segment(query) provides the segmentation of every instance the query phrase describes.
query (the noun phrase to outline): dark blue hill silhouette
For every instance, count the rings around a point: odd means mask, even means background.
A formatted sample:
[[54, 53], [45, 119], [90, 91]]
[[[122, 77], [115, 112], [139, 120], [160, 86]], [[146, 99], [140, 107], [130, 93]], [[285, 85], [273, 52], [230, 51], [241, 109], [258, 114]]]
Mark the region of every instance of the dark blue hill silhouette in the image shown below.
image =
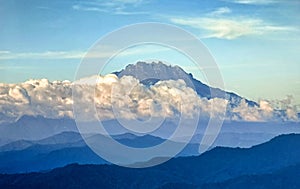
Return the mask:
[[[207, 152], [202, 155], [193, 157], [182, 157], [173, 159], [161, 165], [154, 167], [142, 169], [135, 169], [125, 168], [113, 165], [83, 165], [73, 164], [62, 168], [58, 168], [48, 172], [42, 173], [37, 173], [6, 175], [0, 175], [0, 188], [62, 188], [66, 189], [71, 188], [176, 188], [178, 186], [186, 188], [223, 188], [223, 184], [227, 188], [258, 188], [255, 186], [269, 186], [275, 188], [300, 188], [300, 182], [295, 178], [299, 178], [300, 156], [300, 135], [292, 134], [277, 137], [266, 143], [247, 149], [233, 148], [223, 148], [219, 147]], [[279, 179], [274, 181], [273, 179]]]
[[[202, 189], [220, 189], [218, 188], [227, 189], [231, 189], [235, 188], [237, 189], [241, 188], [246, 189], [251, 189], [255, 188], [264, 189], [273, 189], [280, 188], [285, 189], [283, 188], [298, 189], [300, 186], [300, 164], [296, 164], [298, 165], [295, 165], [283, 168], [272, 173], [257, 175], [248, 175], [242, 176], [222, 182], [218, 183], [208, 184], [201, 186]], [[167, 188], [169, 187], [164, 187]]]
[[[220, 89], [211, 87], [194, 78], [192, 74], [186, 73], [183, 69], [178, 66], [168, 66], [161, 62], [155, 63], [156, 62], [148, 63], [139, 61], [135, 64], [130, 64], [124, 69], [119, 72], [113, 72], [119, 77], [123, 77], [121, 76], [127, 75], [132, 76], [140, 80], [142, 84], [149, 85], [153, 85], [159, 81], [168, 80], [176, 80], [180, 79], [184, 80], [187, 85], [195, 90], [199, 96], [208, 98], [208, 99], [212, 98], [211, 91], [214, 95], [213, 97], [225, 98], [229, 100], [231, 106], [234, 107], [238, 105], [243, 98], [236, 94], [231, 92], [227, 92]], [[247, 103], [251, 106], [257, 105], [256, 102], [245, 99]]]
[[8, 151], [12, 151], [21, 150], [28, 148], [34, 145], [49, 145], [53, 144], [54, 145], [58, 145], [69, 144], [78, 142], [82, 141], [82, 138], [80, 134], [76, 132], [66, 131], [53, 136], [48, 137], [40, 140], [20, 140], [9, 143], [0, 147], [0, 152]]
[[[13, 142], [0, 147], [0, 173], [16, 173], [38, 171], [46, 170], [64, 166], [71, 163], [90, 164], [103, 164], [107, 162], [97, 156], [87, 145], [79, 133], [73, 132], [64, 132], [41, 140], [33, 141], [22, 140]], [[165, 141], [164, 139], [150, 135], [138, 136], [127, 133], [125, 134], [111, 136], [116, 140], [124, 145], [136, 148], [143, 148], [157, 145]], [[191, 143], [186, 146], [186, 148], [177, 156], [198, 155], [198, 145]], [[104, 136], [98, 134], [94, 135], [88, 136], [88, 140], [97, 142], [101, 141], [105, 141]], [[109, 149], [109, 145], [107, 150], [115, 150], [113, 149]]]

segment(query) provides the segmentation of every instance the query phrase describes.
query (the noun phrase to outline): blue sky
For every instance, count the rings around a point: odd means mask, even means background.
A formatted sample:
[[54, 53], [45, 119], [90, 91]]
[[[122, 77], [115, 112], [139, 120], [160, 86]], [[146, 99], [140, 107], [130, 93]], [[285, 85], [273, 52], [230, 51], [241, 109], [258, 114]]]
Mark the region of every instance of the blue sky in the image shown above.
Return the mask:
[[[193, 0], [188, 1], [182, 0], [175, 1], [167, 0], [113, 0], [61, 1], [57, 0], [51, 1], [28, 0], [10, 1], [0, 0], [0, 82], [7, 83], [21, 82], [31, 78], [47, 78], [51, 80], [73, 80], [76, 69], [87, 50], [100, 38], [112, 31], [127, 25], [142, 22], [157, 22], [171, 24], [181, 27], [195, 35], [204, 43], [214, 56], [223, 76], [226, 90], [232, 91], [254, 100], [263, 99], [283, 99], [288, 95], [293, 95], [295, 103], [300, 104], [300, 23], [300, 2], [296, 0], [203, 0], [199, 1]], [[203, 79], [200, 73], [187, 63], [185, 58], [175, 52], [164, 50], [158, 51], [161, 47], [140, 47], [127, 54], [120, 56], [118, 60], [113, 60], [107, 72], [119, 70], [126, 64], [142, 59], [162, 59], [170, 63], [179, 64], [200, 79]]]

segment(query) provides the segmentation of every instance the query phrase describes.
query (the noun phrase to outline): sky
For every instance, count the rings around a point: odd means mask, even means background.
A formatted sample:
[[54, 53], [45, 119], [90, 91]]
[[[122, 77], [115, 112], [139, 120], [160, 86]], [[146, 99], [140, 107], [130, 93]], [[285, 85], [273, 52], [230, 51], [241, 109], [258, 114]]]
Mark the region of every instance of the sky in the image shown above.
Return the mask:
[[[28, 0], [8, 1], [0, 0], [0, 83], [16, 83], [25, 81], [32, 78], [46, 78], [50, 80], [73, 80], [80, 62], [86, 53], [95, 42], [109, 33], [127, 25], [145, 22], [156, 22], [176, 25], [199, 38], [210, 51], [218, 65], [224, 81], [226, 90], [234, 92], [249, 99], [256, 100], [264, 99], [273, 100], [282, 100], [292, 97], [294, 104], [300, 104], [300, 0], [192, 0], [188, 1], [182, 0], [90, 0], [64, 1], [56, 0], [50, 1]], [[145, 45], [127, 49], [111, 60], [110, 64], [104, 72], [109, 73], [113, 71], [120, 70], [128, 63], [133, 63], [139, 60], [162, 60], [170, 64], [180, 65], [188, 72], [192, 72], [195, 77], [205, 82], [202, 73], [183, 55], [171, 49], [161, 46]]]

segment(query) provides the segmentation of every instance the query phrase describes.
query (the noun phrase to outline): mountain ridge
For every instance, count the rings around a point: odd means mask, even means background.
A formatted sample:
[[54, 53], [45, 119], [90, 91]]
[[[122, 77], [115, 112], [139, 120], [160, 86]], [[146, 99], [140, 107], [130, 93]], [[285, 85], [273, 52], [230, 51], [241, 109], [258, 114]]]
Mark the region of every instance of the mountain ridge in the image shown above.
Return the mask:
[[[218, 88], [211, 87], [194, 78], [192, 74], [186, 72], [180, 67], [176, 65], [176, 66], [167, 65], [160, 61], [156, 62], [149, 63], [141, 61], [139, 61], [135, 64], [130, 64], [120, 71], [114, 72], [112, 73], [115, 74], [120, 78], [126, 75], [135, 77], [135, 78], [139, 79], [142, 84], [146, 85], [153, 85], [159, 81], [168, 80], [176, 80], [181, 79], [185, 82], [187, 86], [195, 90], [200, 97], [204, 97], [210, 99], [215, 97], [228, 99], [230, 103], [231, 107], [237, 107], [243, 98], [250, 106], [257, 106], [259, 105], [255, 102], [247, 99], [236, 94], [232, 92], [228, 92]], [[214, 94], [214, 96], [211, 95]]]
[[[98, 188], [173, 188], [174, 182], [180, 186], [189, 186], [193, 188], [198, 188], [202, 186], [206, 188], [218, 188], [214, 183], [224, 183], [229, 182], [237, 178], [243, 178], [244, 182], [240, 186], [247, 186], [249, 180], [247, 175], [257, 175], [268, 179], [257, 179], [265, 182], [269, 182], [273, 174], [277, 175], [281, 172], [285, 173], [287, 168], [292, 167], [291, 174], [299, 167], [293, 165], [300, 165], [300, 134], [290, 134], [279, 136], [263, 144], [248, 149], [232, 148], [216, 148], [205, 153], [199, 156], [182, 157], [174, 158], [163, 164], [154, 167], [141, 169], [133, 169], [121, 167], [114, 165], [88, 165], [71, 164], [61, 168], [57, 168], [47, 172], [41, 173], [15, 174], [8, 175], [0, 174], [0, 187], [5, 188], [62, 188], [66, 189], [75, 187]], [[300, 186], [300, 182], [296, 182], [296, 186]], [[270, 176], [265, 177], [266, 173]], [[229, 188], [237, 188], [235, 187], [226, 187]]]

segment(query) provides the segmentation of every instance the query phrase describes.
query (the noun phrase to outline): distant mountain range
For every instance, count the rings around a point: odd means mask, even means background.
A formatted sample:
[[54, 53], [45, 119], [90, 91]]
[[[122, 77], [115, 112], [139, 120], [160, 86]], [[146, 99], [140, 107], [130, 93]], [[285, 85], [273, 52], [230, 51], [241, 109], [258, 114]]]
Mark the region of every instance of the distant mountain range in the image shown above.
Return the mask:
[[42, 116], [34, 116], [24, 115], [14, 122], [10, 123], [0, 124], [0, 139], [3, 141], [0, 141], [0, 146], [6, 143], [22, 139], [29, 140], [37, 140], [52, 136], [66, 131], [78, 132], [76, 125], [74, 120], [70, 118], [59, 118], [61, 119], [46, 118]]
[[[250, 189], [256, 188], [265, 189], [273, 189], [282, 188], [280, 189], [288, 188], [292, 188], [296, 189], [300, 187], [300, 180], [299, 182], [300, 174], [300, 164], [298, 163], [299, 164], [291, 165], [292, 166], [282, 168], [271, 173], [251, 175], [245, 175], [231, 179], [227, 180], [223, 182], [216, 183], [203, 185], [200, 187], [203, 189], [220, 189], [218, 188], [227, 189], [237, 188]], [[167, 188], [169, 187], [165, 187], [163, 188]]]
[[[24, 116], [14, 123], [0, 126], [0, 133], [1, 137], [0, 146], [0, 173], [11, 173], [46, 170], [67, 165], [72, 163], [97, 164], [108, 163], [100, 158], [91, 150], [86, 145], [76, 128], [74, 121], [66, 118], [62, 119], [50, 119], [41, 117]], [[300, 129], [299, 124], [294, 122], [272, 123], [225, 122], [223, 127], [212, 147], [220, 146], [235, 147], [250, 147], [265, 142], [278, 135], [284, 133], [300, 133]], [[125, 145], [137, 148], [154, 146], [163, 142], [169, 137], [150, 135], [139, 136], [125, 132], [125, 130], [120, 133], [112, 131], [112, 137], [119, 142]], [[182, 152], [176, 156], [186, 156], [199, 155], [198, 148], [204, 133], [201, 121], [197, 131], [189, 143]], [[113, 119], [104, 123], [104, 125], [110, 126], [112, 125], [117, 126], [118, 122]], [[88, 140], [95, 140], [99, 142], [99, 139], [93, 137], [92, 133]], [[166, 122], [165, 128], [172, 127], [171, 122]], [[181, 141], [181, 138], [177, 138], [176, 141]], [[181, 137], [189, 137], [184, 135]], [[111, 150], [108, 146], [107, 150]]]
[[[79, 133], [73, 132], [65, 132], [40, 140], [33, 141], [27, 140], [21, 140], [12, 142], [2, 146], [0, 146], [0, 173], [17, 173], [24, 172], [41, 171], [55, 168], [67, 165], [72, 163], [89, 164], [110, 164], [98, 156], [88, 147]], [[165, 141], [165, 139], [149, 135], [139, 136], [127, 133], [112, 136], [115, 140], [124, 145], [136, 148], [143, 148], [157, 145]], [[189, 143], [184, 150], [177, 155], [179, 156], [198, 155], [198, 144]], [[105, 141], [105, 136], [97, 134], [88, 136], [87, 139], [91, 142]], [[107, 151], [111, 151], [116, 150], [107, 145]]]
[[[180, 79], [184, 80], [187, 86], [193, 88], [197, 93], [201, 97], [205, 97], [209, 99], [217, 97], [220, 98], [225, 98], [229, 100], [231, 107], [237, 107], [243, 98], [251, 106], [255, 106], [259, 105], [255, 102], [244, 98], [234, 93], [224, 91], [218, 88], [214, 88], [209, 86], [194, 78], [191, 73], [186, 73], [181, 67], [177, 66], [169, 66], [161, 62], [157, 62], [148, 63], [139, 61], [135, 64], [130, 64], [124, 69], [118, 72], [114, 72], [119, 78], [125, 75], [132, 76], [140, 80], [142, 84], [149, 85], [153, 85], [159, 81], [170, 80], [176, 80]], [[216, 95], [213, 97], [211, 96], [211, 92]]]
[[72, 164], [62, 168], [58, 168], [48, 172], [40, 173], [16, 174], [10, 175], [4, 174], [0, 175], [0, 188], [54, 188], [58, 189], [62, 188], [66, 189], [71, 188], [167, 188], [265, 188], [300, 188], [300, 183], [299, 179], [300, 173], [300, 135], [294, 134], [290, 134], [277, 137], [268, 142], [248, 149], [217, 147], [199, 156], [174, 158], [163, 164], [154, 167], [141, 169], [133, 169], [121, 167], [114, 165], [84, 165]]

